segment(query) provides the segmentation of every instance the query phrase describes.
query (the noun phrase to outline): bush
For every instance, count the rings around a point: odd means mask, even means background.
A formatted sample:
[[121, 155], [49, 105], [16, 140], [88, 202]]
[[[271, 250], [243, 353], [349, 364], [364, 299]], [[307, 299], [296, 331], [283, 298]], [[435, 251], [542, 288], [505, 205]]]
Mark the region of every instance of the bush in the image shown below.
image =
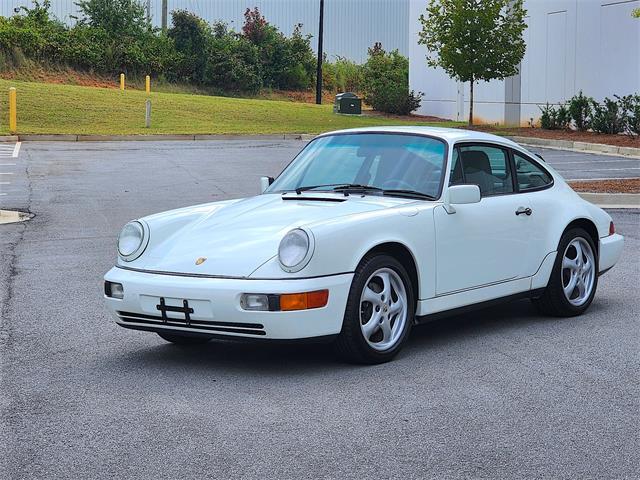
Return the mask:
[[593, 132], [608, 134], [617, 134], [623, 132], [626, 124], [624, 110], [618, 102], [607, 97], [602, 104], [593, 101], [593, 115], [591, 124]]
[[303, 35], [301, 25], [296, 26], [291, 36], [287, 37], [265, 20], [257, 9], [247, 10], [242, 34], [235, 32], [220, 22], [211, 25], [195, 15], [185, 11], [172, 11], [172, 26], [166, 34], [152, 28], [146, 18], [144, 8], [139, 0], [82, 0], [78, 2], [82, 16], [74, 27], [69, 27], [51, 17], [49, 0], [35, 1], [32, 8], [21, 7], [21, 13], [10, 18], [0, 17], [0, 68], [18, 67], [32, 61], [71, 66], [76, 68], [114, 76], [123, 71], [134, 76], [150, 74], [177, 81], [209, 86], [222, 91], [255, 93], [262, 87], [285, 89], [308, 89], [313, 85], [316, 65], [309, 35]]
[[569, 109], [565, 105], [559, 104], [557, 108], [552, 106], [547, 103], [544, 107], [539, 107], [542, 113], [540, 120], [540, 124], [542, 129], [554, 130], [563, 129], [565, 130], [569, 128], [571, 120]]
[[302, 35], [302, 25], [298, 24], [294, 29], [292, 36], [288, 38], [266, 20], [257, 8], [245, 10], [245, 22], [242, 28], [242, 36], [259, 50], [263, 77], [263, 86], [271, 88], [299, 90], [309, 88], [313, 85], [316, 62], [310, 43], [311, 35]]
[[146, 16], [144, 6], [137, 0], [81, 0], [76, 3], [81, 13], [85, 16], [79, 19], [79, 23], [102, 29], [114, 38], [123, 36], [140, 38], [146, 32], [152, 29]]
[[419, 108], [422, 94], [417, 94], [413, 91], [409, 91], [408, 80], [409, 63], [407, 58], [403, 56], [396, 50], [388, 53], [383, 49], [381, 44], [377, 43], [368, 51], [369, 57], [362, 69], [362, 88], [365, 102], [375, 110], [389, 113], [405, 115]]
[[172, 72], [176, 78], [189, 82], [203, 83], [205, 74], [208, 50], [213, 34], [208, 24], [199, 17], [185, 10], [172, 11], [172, 26], [168, 31], [168, 36], [173, 40], [177, 55], [177, 60]]
[[640, 135], [640, 95], [636, 94], [622, 97], [616, 97], [623, 112], [626, 133], [630, 135]]
[[579, 94], [572, 97], [569, 102], [568, 108], [571, 119], [575, 127], [579, 131], [586, 131], [590, 128], [592, 111], [592, 105], [594, 102], [593, 98], [584, 96], [580, 90]]
[[227, 91], [257, 93], [262, 85], [262, 79], [259, 50], [245, 38], [234, 33], [226, 31], [215, 36], [211, 42], [207, 59], [205, 77], [205, 84]]

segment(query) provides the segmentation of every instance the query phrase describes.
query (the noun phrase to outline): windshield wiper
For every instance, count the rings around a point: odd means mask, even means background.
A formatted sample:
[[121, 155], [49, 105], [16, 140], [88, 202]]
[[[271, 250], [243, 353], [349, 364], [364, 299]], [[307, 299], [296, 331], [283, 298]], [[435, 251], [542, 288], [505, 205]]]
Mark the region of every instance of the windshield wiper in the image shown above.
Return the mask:
[[349, 190], [362, 191], [370, 190], [373, 191], [383, 191], [383, 189], [371, 185], [355, 184], [336, 183], [334, 184], [324, 184], [309, 186], [305, 186], [296, 188], [295, 190], [297, 194], [301, 194], [303, 192], [319, 188], [326, 187], [335, 187], [331, 190], [335, 191], [347, 193]]
[[412, 190], [400, 189], [384, 189], [383, 192], [384, 195], [397, 196], [403, 196], [413, 198], [417, 198], [429, 200], [437, 200], [434, 196], [420, 192]]
[[309, 186], [304, 186], [295, 188], [295, 192], [300, 195], [302, 192], [311, 190], [324, 187], [336, 187], [343, 186], [346, 184], [340, 183], [334, 183], [332, 184], [321, 184]]

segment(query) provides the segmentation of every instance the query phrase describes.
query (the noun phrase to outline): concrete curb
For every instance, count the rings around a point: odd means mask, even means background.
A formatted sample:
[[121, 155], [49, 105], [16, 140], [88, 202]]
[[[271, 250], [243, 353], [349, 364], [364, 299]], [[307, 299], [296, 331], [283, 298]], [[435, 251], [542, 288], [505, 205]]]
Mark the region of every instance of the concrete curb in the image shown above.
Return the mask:
[[612, 209], [616, 208], [631, 209], [640, 209], [640, 194], [610, 193], [598, 193], [578, 192], [578, 195], [585, 200], [602, 208], [607, 208]]
[[640, 148], [630, 147], [623, 147], [611, 145], [584, 142], [567, 140], [561, 140], [547, 139], [532, 137], [509, 136], [504, 137], [523, 145], [543, 147], [548, 147], [556, 149], [580, 152], [605, 154], [606, 155], [626, 156], [640, 159]]
[[290, 140], [309, 141], [316, 136], [312, 134], [262, 134], [258, 135], [238, 134], [166, 134], [132, 135], [101, 135], [79, 134], [24, 134], [13, 136], [0, 136], [0, 142], [12, 142], [21, 141], [25, 142], [40, 141], [50, 142], [55, 141], [75, 142], [126, 141], [189, 141], [212, 140], [271, 140], [275, 141]]

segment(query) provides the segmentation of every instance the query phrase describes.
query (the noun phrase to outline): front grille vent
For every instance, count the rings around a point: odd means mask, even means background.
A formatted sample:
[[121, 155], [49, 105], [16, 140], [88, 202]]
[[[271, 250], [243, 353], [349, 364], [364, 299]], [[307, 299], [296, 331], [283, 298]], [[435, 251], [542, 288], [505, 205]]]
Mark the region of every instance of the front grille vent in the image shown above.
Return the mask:
[[186, 328], [203, 331], [231, 333], [255, 335], [260, 336], [266, 335], [263, 324], [253, 323], [238, 323], [198, 320], [191, 318], [188, 324], [186, 320], [171, 318], [162, 319], [162, 317], [143, 314], [119, 311], [117, 313], [120, 319], [126, 323], [131, 323], [160, 326], [170, 326]]

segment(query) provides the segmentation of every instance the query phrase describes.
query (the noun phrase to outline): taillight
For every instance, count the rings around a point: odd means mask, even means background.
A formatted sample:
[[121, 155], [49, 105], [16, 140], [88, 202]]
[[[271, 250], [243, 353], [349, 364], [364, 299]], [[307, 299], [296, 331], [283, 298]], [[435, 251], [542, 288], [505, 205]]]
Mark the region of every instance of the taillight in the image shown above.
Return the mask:
[[615, 234], [615, 226], [613, 222], [613, 221], [610, 222], [609, 231], [609, 235], [611, 235]]

